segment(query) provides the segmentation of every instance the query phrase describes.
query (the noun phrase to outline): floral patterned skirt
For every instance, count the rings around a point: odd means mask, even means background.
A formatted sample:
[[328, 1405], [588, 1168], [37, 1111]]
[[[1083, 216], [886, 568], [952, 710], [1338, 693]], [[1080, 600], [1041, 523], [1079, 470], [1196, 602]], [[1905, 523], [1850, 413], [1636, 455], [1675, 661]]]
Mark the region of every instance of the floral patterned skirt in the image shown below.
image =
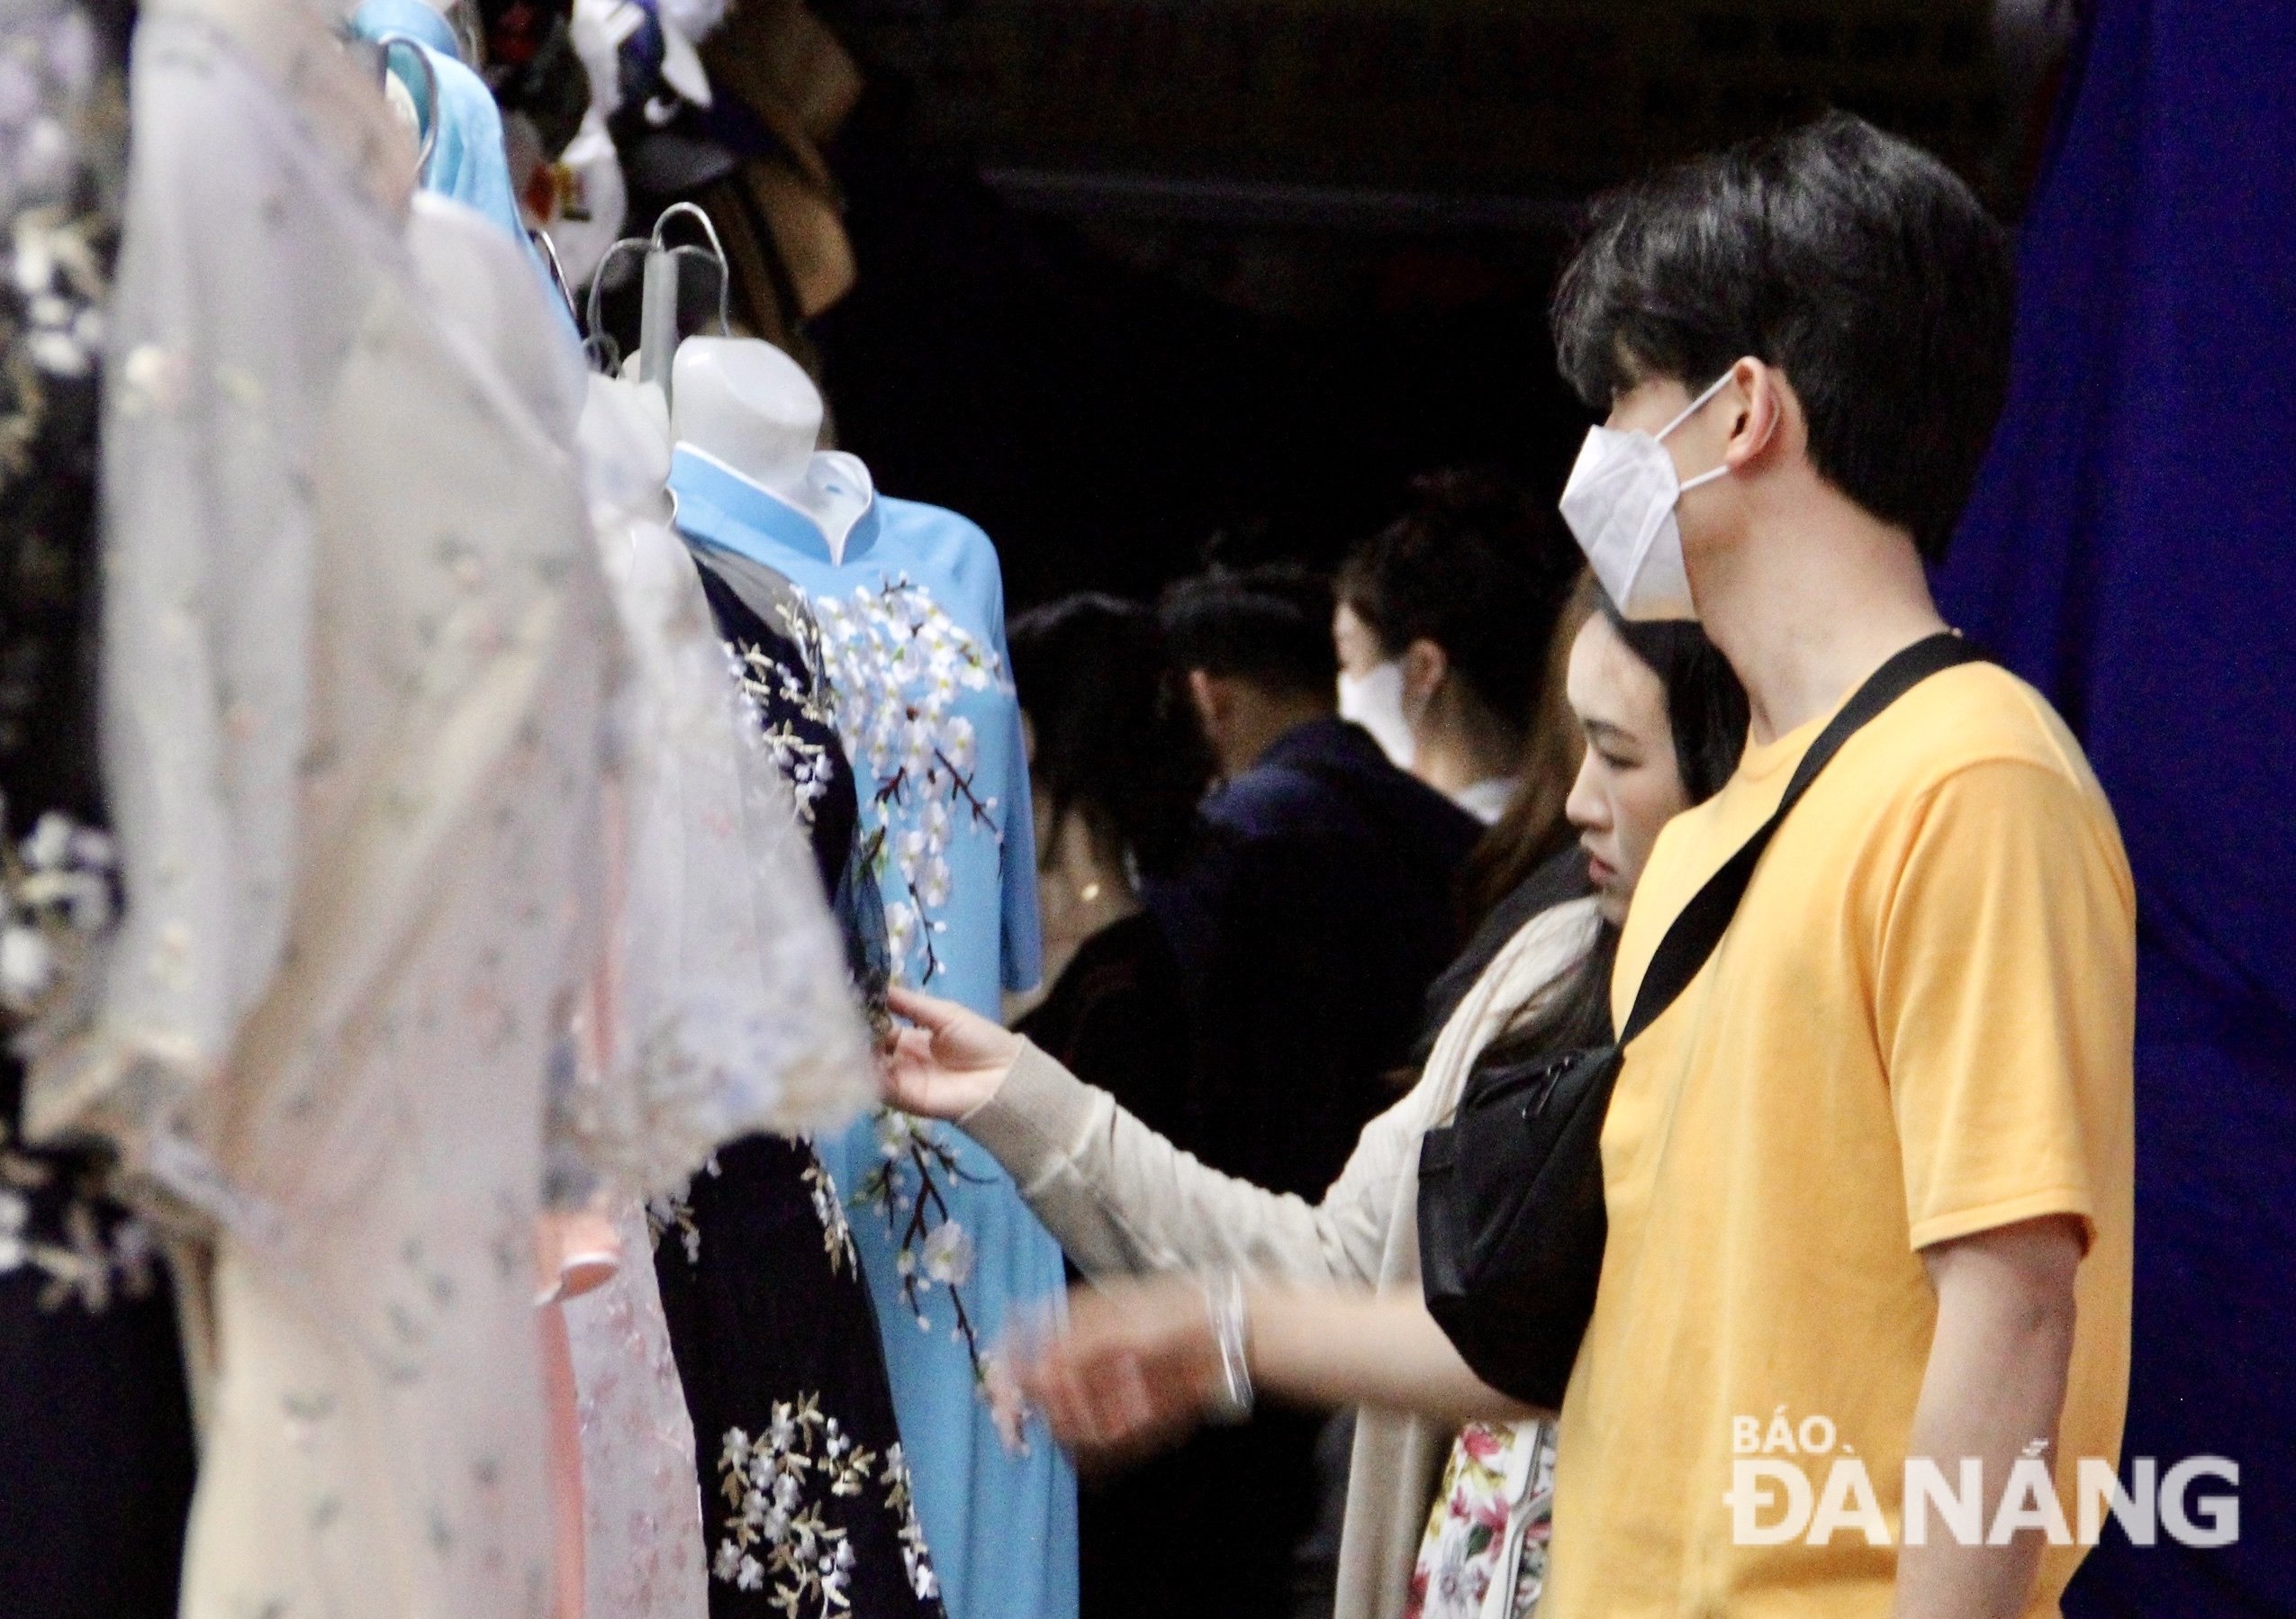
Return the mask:
[[1547, 1570], [1555, 1453], [1555, 1425], [1550, 1419], [1503, 1425], [1472, 1424], [1460, 1432], [1428, 1524], [1411, 1585], [1405, 1619], [1528, 1619], [1540, 1604]]
[[872, 1306], [855, 1259], [836, 1189], [806, 1144], [759, 1135], [723, 1149], [682, 1197], [655, 1207], [655, 1265], [673, 1347], [693, 1423], [710, 1560], [712, 1619], [781, 1614], [791, 1619], [945, 1619], [936, 1575], [916, 1515]]

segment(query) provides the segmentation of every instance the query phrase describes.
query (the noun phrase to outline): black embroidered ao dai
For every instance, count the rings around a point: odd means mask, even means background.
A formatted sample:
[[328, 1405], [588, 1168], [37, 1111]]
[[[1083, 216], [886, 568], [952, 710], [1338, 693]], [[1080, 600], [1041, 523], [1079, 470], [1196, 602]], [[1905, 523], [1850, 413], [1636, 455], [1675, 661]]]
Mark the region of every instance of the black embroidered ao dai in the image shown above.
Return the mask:
[[[808, 1143], [760, 1134], [722, 1149], [682, 1198], [655, 1205], [656, 1265], [673, 1346], [693, 1423], [710, 1561], [712, 1619], [820, 1613], [945, 1619], [936, 1580], [917, 1521], [873, 1313], [836, 1189]], [[834, 697], [819, 673], [818, 633], [802, 597], [779, 574], [745, 559], [713, 551], [696, 556], [712, 608], [757, 709], [770, 750], [792, 787], [860, 988], [875, 1018], [881, 1018], [886, 953], [874, 885], [856, 858], [857, 796], [834, 722]]]

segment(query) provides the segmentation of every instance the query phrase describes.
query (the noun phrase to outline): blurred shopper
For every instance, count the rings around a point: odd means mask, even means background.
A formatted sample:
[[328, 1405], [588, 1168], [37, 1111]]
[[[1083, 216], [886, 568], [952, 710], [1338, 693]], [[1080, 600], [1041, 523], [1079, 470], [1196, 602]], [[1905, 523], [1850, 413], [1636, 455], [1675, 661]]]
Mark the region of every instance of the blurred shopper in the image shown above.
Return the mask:
[[[1181, 952], [1195, 1015], [1194, 1103], [1169, 1135], [1210, 1165], [1272, 1189], [1312, 1198], [1333, 1182], [1365, 1124], [1394, 1099], [1388, 1074], [1407, 1058], [1429, 983], [1453, 952], [1456, 880], [1480, 832], [1474, 818], [1388, 761], [1369, 734], [1336, 716], [1332, 588], [1325, 579], [1300, 568], [1279, 565], [1210, 572], [1168, 592], [1162, 613], [1174, 665], [1181, 671], [1225, 779], [1204, 807], [1204, 849], [1181, 877], [1145, 884], [1148, 902]], [[1311, 1619], [1329, 1612], [1334, 1550], [1312, 1533], [1318, 1493], [1312, 1421], [1288, 1413], [1251, 1442], [1283, 1452], [1290, 1482], [1259, 1503], [1235, 1531], [1281, 1548], [1301, 1542], [1294, 1609]]]
[[[1581, 734], [1563, 692], [1571, 642], [1595, 601], [1577, 547], [1557, 515], [1502, 479], [1448, 472], [1417, 481], [1415, 509], [1351, 555], [1340, 574], [1333, 634], [1341, 660], [1341, 710], [1381, 737], [1391, 756], [1490, 824], [1463, 865], [1453, 893], [1458, 935], [1469, 942], [1430, 987], [1412, 1050], [1389, 1077], [1397, 1092], [1415, 1081], [1455, 1009], [1523, 925], [1542, 909], [1589, 893], [1585, 858], [1576, 853], [1563, 803], [1584, 753]], [[1295, 1619], [1316, 1619], [1330, 1613], [1344, 1521], [1355, 1414], [1334, 1414], [1315, 1446], [1318, 1502], [1315, 1527], [1299, 1552], [1300, 1596]]]
[[[1190, 1019], [1178, 960], [1139, 895], [1143, 882], [1172, 880], [1201, 849], [1197, 810], [1214, 768], [1180, 677], [1168, 665], [1153, 611], [1107, 596], [1079, 596], [1031, 611], [1010, 626], [1011, 665], [1029, 731], [1049, 993], [1015, 1027], [1070, 1072], [1107, 1092], [1153, 1129], [1189, 1135], [1191, 1106], [1216, 1111], [1218, 1098], [1191, 1093]], [[1173, 1614], [1280, 1614], [1288, 1600], [1293, 1524], [1307, 1511], [1303, 1459], [1312, 1422], [1295, 1413], [1285, 1422], [1206, 1433], [1141, 1468], [1085, 1481], [1080, 1496], [1081, 1598], [1084, 1619], [1162, 1619]]]
[[1088, 594], [1032, 611], [1009, 626], [1011, 664], [1028, 736], [1047, 990], [1014, 1026], [1160, 1129], [1185, 1128], [1191, 1054], [1186, 999], [1179, 960], [1141, 899], [1143, 882], [1177, 877], [1198, 848], [1198, 808], [1212, 778], [1213, 764], [1186, 698], [1167, 665], [1153, 611], [1110, 597]]
[[[1253, 1376], [1301, 1403], [1361, 1401], [1336, 1606], [1340, 1619], [1390, 1619], [1405, 1611], [1435, 1487], [1460, 1419], [1513, 1409], [1470, 1375], [1427, 1316], [1417, 1289], [1416, 1167], [1420, 1136], [1450, 1117], [1477, 1056], [1495, 1040], [1514, 1049], [1568, 1039], [1607, 1015], [1602, 998], [1618, 926], [1641, 864], [1668, 817], [1727, 778], [1744, 735], [1746, 709], [1732, 675], [1692, 625], [1630, 626], [1602, 619], [1584, 629], [1571, 664], [1571, 695], [1594, 741], [1570, 802], [1603, 893], [1559, 906], [1525, 926], [1476, 987], [1415, 1090], [1365, 1130], [1345, 1171], [1315, 1207], [1216, 1173], [1190, 1160], [1033, 1047], [945, 1002], [906, 996], [898, 1008], [919, 1027], [900, 1036], [888, 1081], [900, 1106], [958, 1122], [1006, 1166], [1077, 1262], [1098, 1278], [1230, 1264], [1253, 1277]], [[1112, 1400], [1105, 1413], [1055, 1398], [1047, 1406], [1070, 1439], [1149, 1442], [1195, 1417], [1219, 1375], [1201, 1284], [1177, 1280], [1078, 1298], [1071, 1335], [1056, 1358]], [[1544, 1503], [1525, 1494], [1509, 1504], [1522, 1544], [1542, 1524]], [[1126, 1407], [1127, 1391], [1148, 1393], [1148, 1407]]]
[[[1495, 824], [1523, 789], [1526, 748], [1553, 630], [1581, 565], [1568, 532], [1522, 490], [1494, 476], [1452, 472], [1418, 479], [1412, 510], [1351, 553], [1338, 576], [1333, 635], [1340, 661], [1339, 710], [1368, 730], [1394, 763], [1446, 795], [1486, 826]], [[1559, 828], [1564, 780], [1538, 782], [1547, 820]]]
[[1180, 954], [1196, 1016], [1196, 1108], [1176, 1140], [1216, 1167], [1275, 1189], [1311, 1196], [1331, 1184], [1365, 1122], [1392, 1100], [1382, 1076], [1407, 1054], [1429, 983], [1452, 954], [1451, 883], [1479, 831], [1474, 819], [1389, 763], [1369, 735], [1335, 715], [1331, 588], [1322, 577], [1292, 566], [1208, 572], [1169, 591], [1160, 613], [1172, 665], [1182, 672], [1223, 780], [1203, 806], [1203, 850], [1178, 878], [1145, 882], [1145, 900]]

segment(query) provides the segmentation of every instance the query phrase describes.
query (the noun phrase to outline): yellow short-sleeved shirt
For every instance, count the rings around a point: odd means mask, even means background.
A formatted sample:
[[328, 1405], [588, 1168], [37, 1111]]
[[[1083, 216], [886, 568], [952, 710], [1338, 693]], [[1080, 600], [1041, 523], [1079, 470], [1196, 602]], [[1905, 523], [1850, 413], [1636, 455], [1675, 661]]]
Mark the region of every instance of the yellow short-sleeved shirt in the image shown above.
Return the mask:
[[[1676, 1004], [1629, 1049], [1602, 1140], [1610, 1233], [1597, 1304], [1563, 1409], [1545, 1619], [1803, 1615], [1886, 1619], [1893, 1599], [1896, 1554], [1854, 1529], [1780, 1545], [1743, 1544], [1727, 1497], [1749, 1418], [1768, 1443], [1781, 1408], [1801, 1440], [1835, 1442], [1830, 1455], [1787, 1454], [1821, 1498], [1844, 1445], [1862, 1460], [1895, 1546], [1908, 1438], [1935, 1328], [1935, 1303], [1920, 1248], [2048, 1213], [2080, 1216], [2089, 1231], [2056, 1480], [2069, 1518], [2078, 1457], [2118, 1460], [2128, 1377], [2133, 1189], [2134, 894], [2115, 820], [2075, 742], [2040, 695], [1998, 667], [1977, 664], [1931, 676], [1849, 740], [1780, 829], [1716, 954]], [[1774, 809], [1822, 719], [1749, 754], [1722, 793], [1673, 823], [1659, 840], [1624, 932], [1614, 991], [1621, 1025], [1657, 945], [1681, 907]], [[2053, 1615], [2080, 1551], [2050, 1549], [2029, 1613]], [[1784, 1521], [1782, 1488], [1758, 1524]]]

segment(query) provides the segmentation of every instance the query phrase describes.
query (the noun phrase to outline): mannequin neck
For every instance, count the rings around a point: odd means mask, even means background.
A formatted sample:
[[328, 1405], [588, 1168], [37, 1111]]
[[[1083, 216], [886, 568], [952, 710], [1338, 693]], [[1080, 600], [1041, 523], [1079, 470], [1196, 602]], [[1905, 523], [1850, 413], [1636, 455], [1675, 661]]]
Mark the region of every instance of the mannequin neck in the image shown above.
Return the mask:
[[[767, 488], [691, 442], [676, 446], [671, 482], [679, 496], [680, 526], [708, 525], [701, 508], [713, 502], [731, 522], [714, 535], [714, 542], [779, 566], [744, 536], [755, 529], [774, 542], [839, 567], [856, 558], [872, 544], [878, 530], [878, 504], [870, 469], [855, 457], [843, 452], [821, 452], [811, 457], [805, 477], [787, 494]], [[726, 484], [737, 485], [743, 494], [729, 494]]]
[[743, 431], [744, 423], [720, 420], [703, 426], [692, 421], [682, 410], [679, 413], [677, 441], [680, 447], [695, 449], [750, 483], [803, 510], [807, 473], [814, 452], [809, 443], [774, 435], [768, 430]]
[[771, 344], [753, 339], [696, 338], [679, 345], [671, 377], [675, 440], [699, 450], [746, 480], [794, 504], [802, 504], [808, 472], [820, 435], [825, 409], [818, 390], [794, 360]]
[[696, 452], [807, 517], [823, 535], [833, 565], [843, 563], [845, 541], [874, 498], [865, 467], [850, 456], [816, 454], [825, 411], [820, 394], [802, 368], [780, 349], [760, 340], [696, 338], [679, 346], [673, 375], [673, 426], [679, 447]]

